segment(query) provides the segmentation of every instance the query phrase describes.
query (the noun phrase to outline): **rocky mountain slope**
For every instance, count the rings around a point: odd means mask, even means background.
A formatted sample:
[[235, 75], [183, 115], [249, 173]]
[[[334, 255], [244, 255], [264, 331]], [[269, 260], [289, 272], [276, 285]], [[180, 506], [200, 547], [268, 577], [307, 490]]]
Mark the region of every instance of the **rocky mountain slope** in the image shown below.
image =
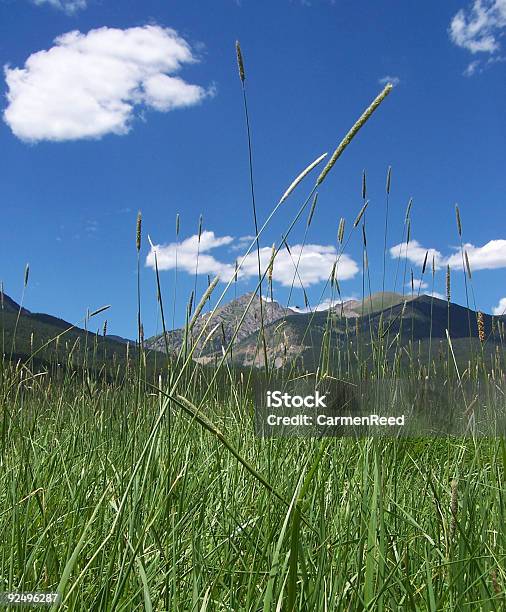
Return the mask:
[[[391, 351], [415, 343], [420, 356], [428, 356], [429, 344], [433, 357], [445, 341], [448, 321], [448, 305], [446, 301], [426, 296], [414, 297], [385, 292], [368, 296], [364, 301], [352, 300], [336, 305], [328, 310], [311, 312], [295, 312], [275, 302], [263, 302], [264, 330], [268, 362], [276, 367], [296, 360], [305, 368], [316, 368], [320, 362], [323, 343], [328, 347], [330, 360], [340, 351], [352, 356], [360, 346], [363, 356], [372, 351], [372, 339], [377, 338], [380, 326]], [[260, 335], [260, 301], [249, 293], [219, 308], [197, 344], [193, 358], [202, 363], [211, 363], [222, 354], [223, 347], [228, 348], [243, 314], [245, 319], [236, 334], [230, 357], [236, 364], [244, 366], [263, 366], [264, 356]], [[450, 330], [455, 352], [459, 360], [466, 360], [473, 351], [479, 350], [476, 313], [456, 304], [450, 304]], [[484, 330], [487, 337], [487, 350], [500, 342], [497, 322], [505, 323], [506, 317], [483, 316]], [[170, 352], [177, 352], [184, 341], [184, 329], [168, 332], [167, 340]], [[187, 339], [188, 345], [199, 336], [210, 315], [206, 312], [197, 322], [192, 331], [192, 340]], [[163, 335], [147, 340], [146, 345], [161, 351], [165, 350]], [[204, 344], [205, 339], [213, 329], [212, 337]]]
[[[195, 356], [202, 361], [206, 361], [205, 357], [221, 352], [222, 345], [228, 346], [235, 333], [235, 343], [239, 342], [257, 332], [261, 326], [261, 307], [260, 298], [252, 293], [247, 293], [227, 303], [216, 310], [211, 322], [207, 323], [211, 313], [207, 312], [200, 316], [193, 327], [191, 334], [191, 343], [196, 342]], [[262, 300], [262, 312], [264, 325], [268, 325], [288, 315], [293, 314], [292, 310], [285, 308], [277, 302]], [[167, 344], [170, 352], [177, 353], [185, 340], [185, 332], [183, 328], [167, 332]], [[145, 340], [145, 347], [165, 352], [166, 348], [163, 334]], [[205, 343], [206, 338], [213, 329], [215, 331]], [[198, 339], [204, 327], [205, 331], [199, 341]], [[186, 341], [190, 344], [190, 338]], [[242, 317], [242, 322], [239, 326]]]

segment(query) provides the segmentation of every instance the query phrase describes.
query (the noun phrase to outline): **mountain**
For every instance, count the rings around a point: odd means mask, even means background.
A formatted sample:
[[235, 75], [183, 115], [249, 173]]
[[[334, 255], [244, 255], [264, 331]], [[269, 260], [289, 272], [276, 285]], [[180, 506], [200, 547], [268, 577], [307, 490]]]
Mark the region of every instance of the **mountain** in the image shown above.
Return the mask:
[[[450, 317], [450, 333], [455, 357], [458, 363], [466, 364], [471, 355], [483, 351], [488, 359], [498, 347], [504, 347], [506, 316], [483, 315], [484, 334], [487, 339], [485, 345], [478, 340], [477, 313], [462, 306], [426, 296], [408, 297], [393, 293], [376, 293], [363, 300], [351, 300], [322, 311], [297, 312], [274, 301], [262, 300], [252, 293], [247, 293], [218, 308], [210, 321], [211, 312], [207, 312], [198, 317], [188, 338], [183, 328], [168, 332], [166, 340], [171, 356], [179, 352], [184, 343], [195, 348], [193, 358], [201, 364], [213, 364], [234, 339], [229, 355], [232, 362], [243, 367], [263, 367], [265, 357], [260, 330], [263, 317], [265, 345], [268, 363], [276, 368], [293, 362], [310, 371], [320, 366], [323, 354], [329, 363], [365, 361], [372, 355], [381, 336], [388, 347], [385, 357], [389, 361], [397, 350], [407, 359], [414, 354], [423, 361], [428, 357], [447, 359], [446, 331]], [[3, 293], [0, 303], [0, 345], [5, 356], [14, 360], [29, 361], [41, 367], [53, 367], [58, 363], [62, 366], [104, 368], [111, 373], [138, 356], [136, 342], [115, 336], [103, 336], [78, 327], [60, 318], [44, 313], [32, 313]], [[166, 362], [162, 354], [166, 348], [165, 338], [161, 335], [145, 340], [147, 369], [157, 371]]]
[[[250, 292], [218, 308], [208, 326], [207, 323], [211, 313], [207, 312], [198, 318], [191, 332], [192, 341], [196, 341], [195, 357], [202, 362], [206, 363], [208, 357], [221, 352], [222, 345], [226, 346], [230, 343], [242, 317], [244, 318], [237, 332], [235, 342], [239, 342], [257, 332], [260, 328], [262, 317], [265, 325], [272, 324], [283, 317], [293, 313], [293, 311], [282, 306], [278, 302], [262, 300]], [[184, 328], [167, 332], [167, 345], [170, 352], [177, 353], [184, 342], [185, 334]], [[165, 341], [162, 334], [145, 340], [145, 346], [152, 349], [165, 352], [166, 348]], [[206, 324], [206, 329], [201, 339], [197, 340]], [[213, 329], [214, 331], [210, 338], [205, 342], [208, 335]]]
[[[6, 312], [13, 312], [17, 314], [20, 309], [20, 305], [11, 298], [1, 290], [0, 295], [0, 309]], [[21, 314], [29, 314], [29, 311], [21, 307]]]
[[[395, 351], [413, 345], [420, 359], [425, 359], [430, 353], [434, 358], [446, 343], [446, 331], [450, 315], [450, 333], [456, 358], [464, 363], [473, 352], [481, 350], [477, 327], [477, 313], [462, 306], [427, 296], [404, 296], [394, 293], [382, 292], [366, 297], [364, 301], [350, 300], [324, 311], [296, 312], [275, 302], [264, 302], [264, 333], [268, 362], [278, 367], [295, 359], [305, 368], [312, 369], [319, 365], [324, 344], [328, 349], [329, 359], [337, 358], [339, 352], [351, 358], [359, 349], [361, 358], [371, 354], [380, 329], [383, 337], [388, 344], [387, 358], [391, 357]], [[237, 332], [231, 352], [231, 360], [241, 366], [264, 366], [264, 355], [260, 334], [260, 300], [249, 293], [219, 308], [198, 342], [194, 355], [196, 361], [209, 364], [222, 355], [222, 347], [228, 347], [240, 320], [244, 314], [243, 323]], [[505, 322], [506, 317], [494, 317], [484, 314], [483, 318], [487, 349], [495, 350], [500, 341], [497, 325], [493, 325], [493, 320]], [[177, 352], [184, 341], [184, 329], [167, 332], [167, 342], [170, 352]], [[192, 331], [192, 339], [198, 337], [211, 314], [207, 313], [198, 319]], [[165, 351], [163, 335], [145, 341], [148, 346]], [[211, 339], [204, 345], [204, 340], [212, 330]], [[252, 305], [244, 315], [250, 300]]]
[[126, 362], [127, 354], [127, 344], [131, 342], [128, 348], [129, 357], [134, 358], [136, 353], [136, 343], [116, 336], [103, 336], [76, 326], [60, 318], [44, 313], [34, 313], [22, 307], [3, 292], [0, 296], [0, 346], [4, 356], [13, 360], [26, 361], [30, 359], [39, 366], [46, 367], [59, 363], [81, 366], [87, 361], [98, 368], [108, 364], [118, 364]]
[[413, 299], [409, 296], [405, 296], [392, 292], [379, 292], [369, 295], [363, 300], [349, 300], [334, 306], [330, 309], [346, 318], [355, 318], [376, 312], [403, 303], [403, 301]]
[[[329, 348], [329, 362], [338, 358], [356, 360], [359, 350], [361, 360], [367, 359], [373, 352], [373, 341], [377, 343], [379, 332], [388, 344], [387, 359], [391, 359], [399, 348], [406, 359], [409, 352], [401, 350], [412, 345], [414, 354], [422, 360], [428, 359], [430, 349], [433, 359], [443, 351], [446, 359], [448, 316], [450, 320], [450, 335], [455, 356], [459, 363], [466, 363], [472, 353], [481, 352], [481, 344], [478, 338], [477, 313], [459, 305], [451, 303], [449, 309], [446, 301], [424, 295], [419, 297], [398, 300], [392, 299], [389, 306], [376, 308], [381, 302], [381, 296], [373, 296], [372, 309], [363, 316], [351, 318], [345, 314], [341, 315], [338, 307], [328, 311], [287, 316], [273, 325], [266, 326], [265, 333], [269, 361], [277, 366], [296, 357], [304, 369], [315, 369], [321, 362], [322, 348], [324, 344]], [[234, 360], [245, 366], [261, 366], [264, 358], [256, 349], [258, 339], [253, 335], [240, 342], [234, 349]], [[505, 323], [506, 317], [493, 317], [484, 313], [483, 318], [485, 336], [487, 340], [485, 347], [486, 353], [489, 357], [501, 343], [497, 322]]]

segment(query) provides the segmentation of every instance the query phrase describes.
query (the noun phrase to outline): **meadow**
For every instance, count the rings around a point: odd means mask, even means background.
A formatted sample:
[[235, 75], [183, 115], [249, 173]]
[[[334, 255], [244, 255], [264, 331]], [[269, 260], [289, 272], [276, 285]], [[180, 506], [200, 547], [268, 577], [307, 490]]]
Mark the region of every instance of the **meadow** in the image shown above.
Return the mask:
[[[457, 436], [394, 438], [375, 437], [261, 438], [254, 433], [253, 379], [304, 374], [296, 361], [275, 370], [260, 328], [257, 348], [263, 368], [243, 368], [228, 359], [234, 343], [229, 343], [210, 365], [194, 362], [195, 347], [209, 340], [213, 325], [213, 310], [196, 338], [191, 332], [211, 297], [220, 292], [215, 308], [225, 299], [233, 280], [222, 291], [216, 280], [201, 296], [189, 296], [184, 340], [178, 354], [156, 354], [144, 349], [140, 308], [138, 319], [138, 348], [119, 364], [100, 360], [96, 350], [77, 362], [61, 360], [44, 337], [44, 363], [12, 358], [13, 335], [7, 336], [0, 365], [0, 591], [40, 591], [60, 593], [64, 610], [255, 611], [506, 610], [506, 445], [503, 437]], [[455, 358], [450, 319], [444, 356], [430, 351], [421, 357], [415, 342], [402, 347], [386, 314], [367, 343], [355, 337], [355, 322], [347, 328], [346, 359], [339, 360], [336, 350], [325, 340], [314, 370], [317, 377], [335, 376], [355, 380], [365, 377], [388, 386], [401, 375], [416, 385], [428, 377], [457, 390], [465, 383], [497, 390], [504, 399], [504, 336], [488, 351], [489, 330], [473, 319], [468, 359]], [[295, 179], [263, 225], [258, 222], [253, 189], [252, 214], [256, 235], [248, 250], [254, 253], [271, 216], [290, 197], [294, 197], [318, 166], [321, 171], [273, 253], [268, 267], [260, 268], [256, 292], [272, 290], [272, 269], [296, 222], [311, 224], [317, 190], [345, 149], [391, 92], [388, 85], [357, 120], [329, 159], [318, 158]], [[367, 254], [364, 217], [367, 207], [365, 176], [362, 207], [347, 231], [343, 219], [338, 228], [339, 254], [357, 232]], [[252, 156], [243, 59], [238, 46], [239, 75], [244, 95], [250, 163]], [[166, 330], [162, 280], [157, 270], [153, 280], [158, 292], [162, 328]], [[143, 235], [140, 215], [132, 245], [139, 263]], [[338, 296], [338, 257], [327, 288]], [[472, 300], [472, 271], [463, 264], [467, 295]], [[463, 398], [459, 410], [470, 418], [474, 407]], [[408, 206], [404, 239], [409, 242], [410, 227]], [[329, 315], [325, 337], [330, 337], [334, 321]], [[431, 262], [426, 260], [422, 272], [431, 275]], [[462, 225], [457, 208], [457, 232], [462, 236]], [[388, 170], [386, 197], [391, 189]], [[64, 366], [55, 373], [56, 360]]]

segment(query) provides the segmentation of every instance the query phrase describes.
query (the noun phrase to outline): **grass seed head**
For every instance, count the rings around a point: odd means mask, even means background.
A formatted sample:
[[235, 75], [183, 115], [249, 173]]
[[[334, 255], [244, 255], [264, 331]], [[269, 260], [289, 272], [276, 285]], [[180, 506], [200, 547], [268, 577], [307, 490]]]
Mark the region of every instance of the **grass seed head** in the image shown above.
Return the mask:
[[339, 224], [338, 231], [338, 242], [342, 244], [343, 243], [345, 226], [345, 219], [341, 217]]
[[455, 532], [456, 528], [456, 524], [458, 509], [458, 484], [456, 479], [452, 479], [451, 484], [451, 501], [450, 506], [451, 516], [450, 533], [452, 537]]
[[405, 222], [408, 223], [413, 202], [413, 198], [410, 198], [408, 202], [407, 209], [406, 208]]
[[455, 205], [456, 219], [458, 232], [460, 237], [462, 236], [462, 227], [460, 214], [458, 205], [456, 203]]
[[388, 83], [359, 118], [340, 143], [334, 152], [331, 158], [321, 173], [317, 180], [317, 185], [321, 184], [336, 162], [355, 136], [364, 125], [379, 106], [392, 90], [392, 84]]
[[142, 221], [142, 215], [140, 210], [137, 215], [136, 230], [136, 248], [139, 253], [141, 246]]
[[446, 278], [446, 295], [448, 303], [450, 303], [451, 299], [451, 274], [450, 265], [447, 265]]
[[201, 239], [203, 222], [203, 218], [202, 213], [199, 217], [198, 236], [198, 241], [200, 244]]
[[467, 251], [464, 252], [465, 258], [466, 268], [468, 276], [468, 277], [471, 281], [472, 276], [471, 271], [470, 264]]
[[364, 205], [362, 207], [354, 223], [354, 228], [356, 228], [360, 222], [367, 208], [369, 202], [367, 200]]
[[292, 182], [282, 196], [279, 201], [278, 205], [282, 204], [290, 195], [301, 182], [315, 167], [321, 163], [321, 161], [327, 157], [327, 152], [321, 155], [305, 168]]
[[386, 194], [388, 195], [390, 194], [391, 182], [391, 170], [392, 170], [391, 166], [389, 166], [387, 171], [386, 188]]
[[244, 84], [245, 78], [245, 74], [244, 63], [240, 43], [237, 39], [236, 44], [236, 52], [238, 68], [240, 79], [243, 84]]
[[482, 344], [485, 340], [485, 334], [484, 319], [482, 311], [478, 311], [477, 315], [477, 319], [478, 335], [480, 341]]
[[192, 291], [190, 295], [190, 297], [188, 307], [188, 313], [191, 314], [193, 308], [194, 292]]
[[318, 192], [316, 192], [314, 197], [312, 203], [307, 223], [307, 227], [309, 227], [311, 223], [315, 210], [318, 198]]
[[[211, 295], [219, 281], [219, 277], [217, 275], [209, 284], [200, 301], [196, 308], [191, 320], [189, 324], [189, 329], [191, 330], [201, 313], [207, 301], [210, 300]], [[191, 303], [190, 305], [190, 313], [191, 311]], [[193, 292], [192, 297], [193, 299]]]
[[491, 576], [492, 584], [494, 591], [496, 595], [500, 595], [502, 591], [497, 578], [497, 573], [495, 568], [491, 572]]
[[273, 269], [274, 261], [276, 253], [276, 248], [274, 243], [272, 246], [271, 256], [268, 267], [268, 280], [269, 284], [272, 284], [273, 273]]

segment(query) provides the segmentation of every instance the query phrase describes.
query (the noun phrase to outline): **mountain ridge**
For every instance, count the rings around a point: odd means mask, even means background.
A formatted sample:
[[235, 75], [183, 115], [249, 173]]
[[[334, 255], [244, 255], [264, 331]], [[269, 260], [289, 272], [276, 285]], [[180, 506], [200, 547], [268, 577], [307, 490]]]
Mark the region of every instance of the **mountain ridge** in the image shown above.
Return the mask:
[[[399, 337], [400, 346], [414, 341], [423, 343], [432, 339], [436, 342], [446, 337], [448, 303], [438, 298], [425, 295], [403, 295], [391, 292], [378, 292], [367, 297], [363, 300], [350, 300], [331, 306], [327, 309], [302, 312], [285, 307], [274, 301], [264, 301], [264, 322], [265, 344], [268, 360], [276, 366], [289, 359], [299, 359], [314, 366], [321, 349], [330, 320], [332, 329], [330, 341], [336, 349], [343, 348], [345, 342], [349, 344], [358, 343], [367, 348], [371, 343], [371, 335], [378, 334], [379, 328], [388, 329], [388, 338]], [[230, 352], [232, 361], [241, 366], [263, 366], [265, 358], [264, 351], [258, 349], [261, 345], [260, 330], [260, 304], [258, 296], [249, 293], [233, 300], [217, 309], [212, 321], [195, 345], [194, 359], [203, 364], [212, 363], [234, 339]], [[464, 338], [470, 338], [469, 351], [478, 334], [476, 319], [477, 313], [457, 304], [450, 303], [450, 335], [459, 345]], [[185, 341], [183, 329], [167, 332], [169, 351], [176, 353]], [[209, 311], [199, 318], [193, 329], [192, 341], [199, 337], [210, 315]], [[146, 340], [146, 345], [157, 350], [165, 351], [163, 334]], [[493, 319], [504, 321], [506, 317], [495, 317], [484, 313], [483, 317], [485, 333], [491, 335]], [[243, 324], [234, 337], [237, 325], [249, 303], [252, 311], [245, 314]], [[457, 348], [463, 355], [466, 349]]]

